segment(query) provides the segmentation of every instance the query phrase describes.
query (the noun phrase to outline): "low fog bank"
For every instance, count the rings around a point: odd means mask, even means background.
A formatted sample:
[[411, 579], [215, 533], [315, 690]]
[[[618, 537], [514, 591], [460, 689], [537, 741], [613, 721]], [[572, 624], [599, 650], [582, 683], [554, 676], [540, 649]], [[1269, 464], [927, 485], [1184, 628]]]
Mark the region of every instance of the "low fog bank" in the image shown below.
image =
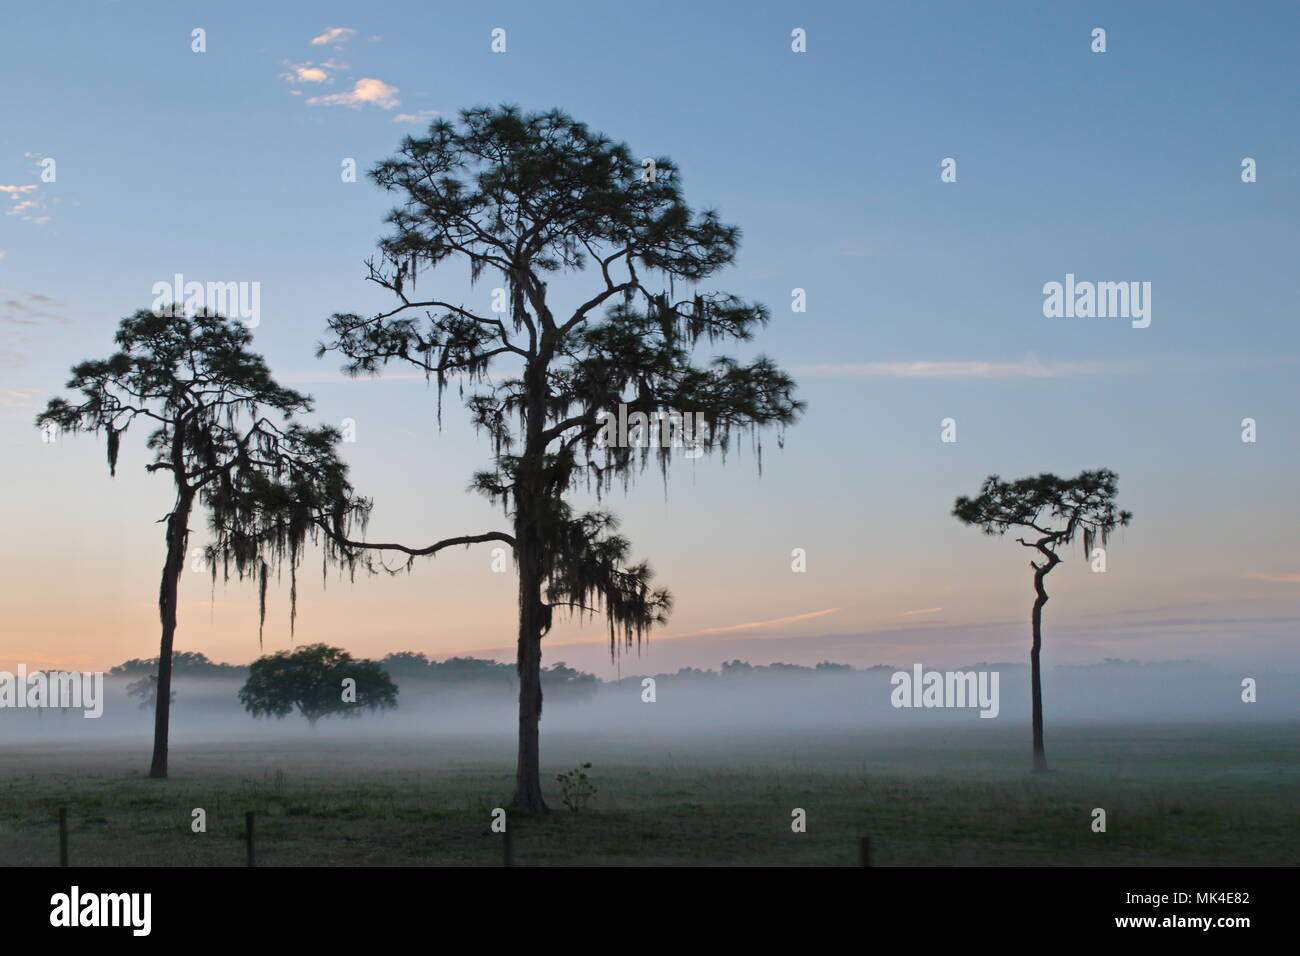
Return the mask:
[[[879, 729], [961, 724], [999, 726], [1029, 722], [1029, 670], [1022, 664], [976, 664], [962, 670], [983, 673], [984, 709], [998, 716], [982, 719], [979, 699], [964, 707], [894, 707], [901, 694], [913, 701], [911, 689], [890, 680], [898, 671], [913, 676], [911, 665], [856, 670], [840, 664], [808, 668], [789, 665], [754, 666], [734, 661], [717, 671], [686, 670], [653, 676], [653, 694], [640, 675], [607, 682], [562, 666], [547, 671], [543, 731], [595, 731], [644, 735], [648, 731], [771, 731], [821, 727]], [[314, 730], [298, 713], [281, 719], [254, 718], [243, 710], [238, 698], [244, 667], [218, 677], [177, 677], [171, 723], [173, 741], [284, 737], [513, 736], [516, 731], [516, 684], [511, 666], [482, 661], [482, 665], [429, 679], [429, 673], [395, 666], [390, 672], [400, 691], [396, 710], [322, 719]], [[1089, 723], [1235, 724], [1294, 721], [1300, 692], [1300, 673], [1234, 672], [1197, 662], [1146, 663], [1110, 661], [1101, 664], [1049, 667], [1043, 676], [1047, 726]], [[0, 741], [14, 743], [48, 739], [148, 738], [152, 734], [153, 708], [127, 693], [133, 674], [106, 677], [102, 718], [88, 720], [75, 710], [0, 708]], [[1257, 702], [1242, 701], [1245, 677], [1255, 679]], [[990, 698], [996, 673], [996, 702]]]

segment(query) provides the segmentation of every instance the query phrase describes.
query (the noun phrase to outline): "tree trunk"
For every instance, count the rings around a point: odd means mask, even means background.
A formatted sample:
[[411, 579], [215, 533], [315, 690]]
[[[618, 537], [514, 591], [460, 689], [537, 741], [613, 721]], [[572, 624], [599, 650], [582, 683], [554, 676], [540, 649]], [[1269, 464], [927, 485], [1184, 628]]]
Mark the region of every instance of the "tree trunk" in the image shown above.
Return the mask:
[[547, 411], [547, 388], [546, 369], [553, 353], [552, 338], [548, 332], [542, 334], [537, 353], [529, 362], [522, 378], [526, 395], [523, 453], [515, 475], [515, 552], [519, 577], [519, 625], [517, 655], [517, 672], [520, 682], [519, 705], [519, 738], [515, 792], [511, 804], [512, 809], [532, 813], [544, 813], [548, 810], [542, 793], [540, 777], [539, 726], [543, 700], [541, 684], [541, 639], [549, 626], [548, 607], [543, 604], [543, 549], [547, 546], [546, 531], [550, 516], [545, 470], [546, 444], [543, 434]]
[[193, 502], [192, 492], [182, 491], [178, 494], [176, 506], [167, 521], [167, 554], [161, 581], [159, 607], [162, 629], [156, 690], [154, 746], [149, 777], [159, 779], [166, 779], [168, 775], [168, 749], [171, 694], [173, 646], [177, 622], [178, 581], [185, 562], [188, 532], [187, 525]]
[[1040, 662], [1042, 609], [1049, 599], [1042, 580], [1054, 565], [1050, 563], [1035, 572], [1034, 581], [1036, 596], [1032, 612], [1031, 682], [1032, 706], [1033, 761], [1034, 772], [1045, 772], [1049, 770], [1045, 754], [1043, 727], [1041, 678]]
[[522, 504], [516, 523], [516, 542], [519, 570], [519, 626], [517, 656], [517, 673], [520, 681], [518, 723], [519, 734], [515, 793], [511, 805], [512, 809], [534, 813], [544, 813], [548, 810], [542, 794], [540, 776], [539, 728], [543, 700], [541, 684], [541, 642], [544, 610], [541, 599], [542, 580], [539, 542], [530, 516], [523, 515]]

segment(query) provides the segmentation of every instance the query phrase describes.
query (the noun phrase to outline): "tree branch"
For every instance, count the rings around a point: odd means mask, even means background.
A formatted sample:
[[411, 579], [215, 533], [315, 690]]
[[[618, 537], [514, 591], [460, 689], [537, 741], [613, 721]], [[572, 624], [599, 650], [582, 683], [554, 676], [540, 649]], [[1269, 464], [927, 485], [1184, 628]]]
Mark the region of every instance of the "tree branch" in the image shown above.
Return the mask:
[[515, 537], [503, 532], [491, 532], [478, 535], [469, 535], [445, 539], [425, 548], [412, 548], [398, 543], [378, 543], [354, 541], [335, 531], [325, 518], [319, 516], [313, 520], [327, 536], [339, 544], [351, 549], [374, 550], [393, 550], [402, 552], [414, 557], [431, 555], [449, 547], [494, 541], [501, 541], [515, 547]]

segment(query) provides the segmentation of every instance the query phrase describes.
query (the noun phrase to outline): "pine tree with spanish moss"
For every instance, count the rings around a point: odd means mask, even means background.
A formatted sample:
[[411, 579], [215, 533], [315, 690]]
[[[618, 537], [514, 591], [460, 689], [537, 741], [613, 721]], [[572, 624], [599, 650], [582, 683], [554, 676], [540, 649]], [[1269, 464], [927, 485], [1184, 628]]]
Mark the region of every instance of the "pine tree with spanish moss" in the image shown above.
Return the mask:
[[293, 582], [307, 540], [324, 539], [326, 560], [348, 561], [350, 555], [321, 533], [316, 518], [328, 511], [339, 529], [364, 526], [370, 503], [353, 495], [345, 466], [334, 452], [340, 435], [331, 427], [307, 428], [291, 419], [312, 409], [311, 398], [275, 383], [262, 357], [250, 351], [251, 332], [239, 322], [205, 312], [189, 315], [177, 307], [154, 312], [142, 310], [122, 320], [114, 339], [118, 350], [106, 359], [86, 361], [74, 366], [67, 388], [80, 392], [80, 401], [53, 398], [37, 419], [37, 427], [104, 434], [110, 475], [116, 474], [122, 437], [136, 422], [153, 427], [146, 442], [154, 457], [145, 471], [167, 475], [175, 500], [164, 518], [166, 547], [158, 603], [162, 631], [154, 697], [155, 725], [150, 777], [167, 778], [173, 651], [177, 626], [178, 584], [186, 560], [192, 513], [206, 509], [213, 529], [213, 543], [205, 550], [215, 576], [219, 564], [229, 573], [256, 576], [259, 590], [259, 639], [264, 618], [269, 575], [287, 567]]
[[1034, 772], [1048, 771], [1044, 742], [1040, 664], [1042, 609], [1049, 599], [1045, 587], [1045, 577], [1063, 560], [1057, 550], [1079, 539], [1086, 559], [1099, 539], [1105, 545], [1115, 528], [1130, 524], [1132, 512], [1116, 509], [1117, 475], [1111, 470], [1082, 471], [1075, 478], [1064, 479], [1048, 473], [1011, 482], [1002, 481], [997, 474], [987, 477], [975, 498], [959, 496], [951, 513], [965, 524], [978, 526], [985, 534], [1001, 536], [1013, 528], [1027, 528], [1036, 534], [1029, 540], [1018, 536], [1017, 542], [1040, 553], [1041, 561], [1030, 560], [1036, 597], [1032, 608], [1031, 685]]
[[[675, 449], [647, 437], [638, 447], [609, 442], [604, 417], [625, 403], [628, 414], [692, 416], [709, 430], [701, 452], [726, 451], [734, 433], [748, 432], [757, 445], [756, 428], [790, 425], [802, 408], [790, 377], [761, 355], [745, 363], [724, 355], [696, 362], [697, 344], [748, 341], [769, 318], [765, 307], [701, 285], [735, 258], [740, 232], [711, 211], [693, 212], [683, 200], [678, 166], [664, 156], [645, 161], [560, 111], [531, 114], [509, 107], [465, 109], [457, 122], [436, 121], [424, 136], [404, 140], [397, 156], [379, 164], [370, 176], [399, 200], [367, 278], [392, 294], [395, 307], [375, 315], [335, 314], [321, 351], [341, 354], [351, 375], [375, 374], [394, 362], [421, 370], [442, 391], [455, 379], [474, 425], [491, 437], [492, 467], [475, 475], [471, 486], [503, 509], [509, 529], [462, 535], [421, 547], [337, 539], [349, 548], [393, 548], [415, 558], [458, 545], [502, 541], [513, 550], [518, 573], [519, 744], [513, 809], [545, 812], [540, 780], [541, 643], [557, 612], [606, 617], [612, 651], [641, 641], [672, 609], [668, 591], [653, 587], [648, 563], [629, 563], [630, 546], [608, 511], [575, 512], [566, 498], [581, 484], [604, 493], [616, 479], [624, 485], [653, 458], [665, 474]], [[428, 273], [454, 261], [467, 268], [472, 283], [488, 277], [505, 292], [504, 312], [482, 308], [430, 290]], [[585, 280], [587, 289], [566, 299], [550, 287], [561, 276], [567, 289]]]

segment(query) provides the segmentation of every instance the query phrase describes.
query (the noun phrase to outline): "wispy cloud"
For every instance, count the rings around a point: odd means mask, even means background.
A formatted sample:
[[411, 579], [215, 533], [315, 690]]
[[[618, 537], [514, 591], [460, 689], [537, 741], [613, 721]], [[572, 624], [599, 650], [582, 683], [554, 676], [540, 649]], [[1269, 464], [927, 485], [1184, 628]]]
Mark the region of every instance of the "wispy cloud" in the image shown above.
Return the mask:
[[348, 64], [336, 60], [332, 58], [319, 63], [308, 61], [297, 63], [285, 60], [284, 65], [288, 68], [287, 72], [281, 74], [281, 78], [292, 84], [299, 84], [306, 83], [317, 84], [334, 83], [334, 73], [349, 69]]
[[36, 200], [25, 200], [14, 204], [6, 214], [10, 216], [18, 216], [24, 221], [29, 221], [40, 224], [50, 221], [50, 216], [39, 216], [28, 214], [45, 209], [44, 204]]
[[302, 64], [290, 64], [290, 71], [282, 74], [282, 78], [291, 83], [324, 83], [330, 80], [329, 73], [324, 68], [308, 63]]
[[407, 123], [422, 124], [427, 122], [435, 116], [441, 115], [440, 111], [432, 110], [422, 110], [415, 113], [401, 113], [394, 116], [392, 121], [395, 123]]
[[796, 622], [821, 617], [838, 612], [840, 608], [825, 609], [786, 617], [699, 630], [687, 633], [668, 635], [669, 638], [682, 638], [742, 631]]
[[1300, 356], [1277, 354], [1194, 356], [1166, 356], [1152, 360], [1117, 358], [1070, 361], [1042, 359], [1030, 353], [1022, 360], [989, 361], [985, 360], [926, 360], [879, 362], [845, 362], [795, 365], [793, 371], [814, 377], [872, 377], [961, 380], [1026, 380], [1162, 374], [1201, 374], [1209, 370], [1219, 373], [1229, 370], [1248, 372], [1300, 366]]
[[394, 108], [401, 104], [396, 95], [399, 89], [374, 78], [363, 78], [357, 81], [353, 89], [347, 92], [311, 97], [306, 100], [308, 105], [343, 106], [358, 109], [366, 105], [374, 105], [386, 110]]
[[340, 46], [355, 36], [357, 31], [351, 28], [331, 27], [319, 35], [311, 39], [310, 44], [315, 45], [332, 45]]
[[971, 360], [961, 361], [925, 360], [894, 362], [833, 363], [796, 366], [796, 372], [814, 376], [913, 378], [918, 379], [974, 379], [1063, 378], [1115, 374], [1133, 370], [1133, 363], [1104, 360], [1082, 361], [1061, 361], [1043, 360], [1031, 355], [1020, 361], [987, 361]]
[[899, 614], [895, 617], [908, 617], [926, 615], [940, 612], [944, 609], [941, 607], [934, 607], [929, 608], [905, 611]]
[[[39, 195], [40, 184], [8, 185], [0, 184], [0, 194], [6, 195], [13, 201], [13, 205], [6, 211], [5, 216], [16, 216], [23, 221], [28, 221], [40, 225], [50, 221], [50, 215], [40, 215], [46, 208], [46, 204]], [[39, 158], [41, 154], [26, 152], [24, 158]]]
[[1300, 573], [1277, 573], [1245, 572], [1241, 576], [1245, 578], [1262, 581], [1280, 583], [1300, 583]]
[[[689, 632], [656, 636], [655, 640], [660, 641], [728, 634], [807, 620], [832, 614], [838, 612], [840, 608], [825, 609], [786, 617], [706, 629]], [[552, 650], [563, 648], [578, 648], [608, 643], [608, 636], [594, 638], [581, 638], [551, 645]], [[495, 653], [499, 651], [510, 651], [509, 647], [501, 648], [480, 649], [480, 653]], [[771, 634], [760, 638], [764, 640], [771, 639]]]
[[[0, 351], [0, 369], [14, 369], [26, 366], [30, 356], [17, 348], [29, 347], [34, 343], [28, 331], [52, 324], [71, 325], [71, 321], [59, 312], [64, 306], [50, 297], [35, 293], [17, 291], [0, 287], [0, 328], [5, 328], [5, 344], [12, 347]], [[12, 389], [4, 389], [0, 399], [0, 407], [19, 407], [24, 403], [19, 401], [25, 393]]]
[[60, 308], [60, 304], [46, 296], [35, 293], [26, 293], [0, 288], [0, 295], [11, 296], [0, 301], [0, 323], [13, 326], [38, 326], [51, 322], [62, 325], [70, 324], [68, 319], [54, 310]]

